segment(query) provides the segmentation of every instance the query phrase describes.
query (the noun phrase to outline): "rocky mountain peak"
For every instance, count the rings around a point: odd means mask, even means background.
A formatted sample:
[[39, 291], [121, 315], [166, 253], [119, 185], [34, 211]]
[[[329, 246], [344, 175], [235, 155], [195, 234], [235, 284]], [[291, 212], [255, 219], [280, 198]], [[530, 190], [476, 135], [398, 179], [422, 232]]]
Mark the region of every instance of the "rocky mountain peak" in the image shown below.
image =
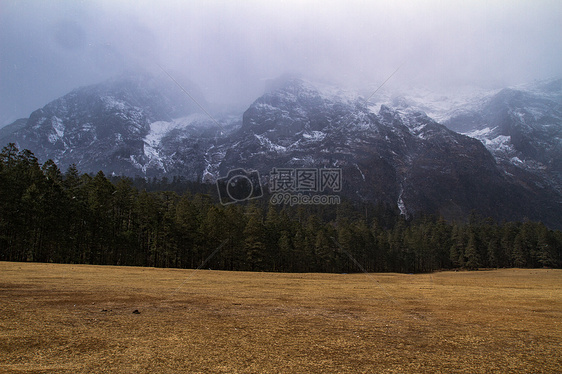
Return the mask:
[[213, 181], [234, 169], [257, 170], [266, 177], [273, 168], [340, 168], [344, 179], [342, 193], [350, 198], [395, 205], [405, 216], [425, 212], [438, 213], [449, 219], [463, 219], [473, 210], [498, 219], [536, 219], [551, 225], [559, 224], [562, 211], [560, 132], [562, 115], [555, 84], [545, 85], [549, 90], [543, 92], [538, 88], [511, 88], [473, 101], [462, 113], [453, 111], [445, 125], [453, 128], [469, 130], [463, 135], [449, 129], [427, 114], [446, 107], [435, 102], [419, 104], [409, 97], [373, 106], [359, 96], [336, 87], [291, 77], [255, 100], [242, 114], [211, 117], [201, 112], [177, 84], [183, 85], [201, 105], [207, 105], [195, 86], [174, 81], [165, 76], [140, 75], [122, 77], [93, 86], [79, 88], [37, 110], [2, 133], [2, 143], [16, 142], [18, 147], [31, 149], [42, 162], [51, 158], [64, 169], [74, 162], [81, 171], [134, 176], [182, 176], [192, 180]]

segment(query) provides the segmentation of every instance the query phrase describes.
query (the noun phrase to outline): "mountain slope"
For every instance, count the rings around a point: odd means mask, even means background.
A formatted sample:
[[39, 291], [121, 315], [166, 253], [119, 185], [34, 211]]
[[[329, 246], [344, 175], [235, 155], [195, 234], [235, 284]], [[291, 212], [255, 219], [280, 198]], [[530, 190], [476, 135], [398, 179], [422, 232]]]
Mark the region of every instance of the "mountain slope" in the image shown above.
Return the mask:
[[234, 137], [235, 147], [225, 144], [217, 154], [225, 155], [216, 172], [221, 175], [236, 167], [254, 168], [266, 173], [275, 167], [338, 167], [343, 169], [349, 197], [372, 201], [382, 201], [399, 207], [403, 213], [437, 212], [450, 219], [466, 217], [472, 209], [499, 219], [508, 217], [519, 219], [543, 219], [547, 210], [555, 213], [547, 219], [552, 223], [556, 222], [562, 211], [555, 194], [548, 190], [538, 193], [532, 188], [528, 189], [514, 182], [499, 168], [492, 156], [478, 140], [453, 132], [420, 112], [397, 110], [382, 106], [378, 112], [361, 98], [332, 90], [317, 89], [309, 83], [297, 79], [281, 89], [260, 97], [244, 114], [244, 119], [238, 137]]
[[461, 130], [465, 133], [482, 141], [506, 171], [530, 183], [538, 185], [547, 185], [562, 193], [562, 78], [502, 90], [484, 102], [478, 107], [459, 116], [453, 116], [444, 123], [450, 128]]
[[[97, 85], [79, 88], [33, 112], [24, 124], [21, 119], [17, 128], [12, 125], [13, 131], [6, 133], [0, 140], [4, 143], [15, 141], [19, 147], [32, 149], [40, 160], [52, 159], [63, 167], [75, 163], [80, 169], [88, 172], [102, 169], [108, 173], [134, 174], [140, 171], [146, 174], [150, 161], [144, 150], [144, 138], [151, 133], [151, 124], [158, 121], [170, 121], [174, 118], [191, 115], [198, 112], [198, 107], [190, 101], [185, 99], [185, 95], [174, 83], [145, 74], [123, 76]], [[200, 102], [206, 104], [195, 86], [188, 86]]]
[[[360, 96], [329, 86], [312, 83], [302, 79], [289, 79], [259, 98], [240, 116], [209, 116], [198, 111], [198, 107], [173, 82], [148, 76], [134, 76], [78, 89], [34, 112], [24, 124], [20, 121], [2, 141], [16, 141], [19, 147], [32, 149], [40, 160], [53, 159], [63, 168], [75, 162], [82, 171], [148, 176], [181, 175], [193, 180], [214, 181], [234, 168], [258, 169], [265, 184], [273, 168], [341, 168], [343, 172], [343, 194], [352, 199], [392, 204], [404, 214], [439, 213], [449, 219], [463, 219], [473, 210], [498, 219], [541, 220], [553, 227], [561, 227], [562, 201], [556, 178], [558, 164], [551, 158], [556, 154], [560, 107], [553, 104], [558, 86], [549, 86], [552, 92], [538, 97], [503, 91], [464, 112], [454, 111], [445, 123], [450, 127], [485, 133], [484, 129], [494, 127], [500, 136], [509, 137], [515, 156], [507, 152], [505, 157], [487, 143], [458, 133], [438, 123], [405, 100], [393, 101], [394, 108], [369, 104]], [[188, 86], [201, 105], [207, 105], [194, 86]], [[513, 157], [520, 157], [527, 166], [523, 167], [513, 161]], [[527, 112], [521, 112], [521, 103], [525, 103]]]

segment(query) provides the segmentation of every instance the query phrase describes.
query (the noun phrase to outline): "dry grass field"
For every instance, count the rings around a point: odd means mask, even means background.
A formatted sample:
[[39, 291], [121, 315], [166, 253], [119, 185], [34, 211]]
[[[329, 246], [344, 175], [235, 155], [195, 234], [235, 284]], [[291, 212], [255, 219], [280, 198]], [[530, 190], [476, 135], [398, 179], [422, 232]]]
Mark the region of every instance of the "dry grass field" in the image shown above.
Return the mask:
[[291, 274], [206, 271], [144, 268], [0, 262], [0, 373], [419, 373], [562, 373], [562, 270], [524, 270], [518, 269], [470, 272], [445, 272], [417, 275], [394, 274]]

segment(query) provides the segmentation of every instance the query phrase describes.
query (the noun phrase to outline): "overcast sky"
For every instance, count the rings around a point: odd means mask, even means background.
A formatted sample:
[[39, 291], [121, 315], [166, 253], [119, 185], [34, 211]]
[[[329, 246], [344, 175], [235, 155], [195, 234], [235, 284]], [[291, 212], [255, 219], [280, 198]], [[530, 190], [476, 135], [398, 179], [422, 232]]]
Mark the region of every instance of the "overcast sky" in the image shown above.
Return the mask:
[[158, 69], [158, 63], [167, 70], [184, 75], [199, 84], [209, 101], [249, 104], [262, 90], [267, 79], [274, 78], [285, 72], [298, 72], [310, 78], [358, 88], [377, 87], [401, 65], [399, 70], [386, 85], [389, 89], [407, 86], [426, 86], [449, 89], [462, 85], [473, 85], [494, 88], [562, 75], [562, 1], [465, 1], [328, 1], [180, 1], [162, 0], [156, 1], [0, 0], [0, 126], [21, 117], [79, 86], [100, 82], [127, 69]]

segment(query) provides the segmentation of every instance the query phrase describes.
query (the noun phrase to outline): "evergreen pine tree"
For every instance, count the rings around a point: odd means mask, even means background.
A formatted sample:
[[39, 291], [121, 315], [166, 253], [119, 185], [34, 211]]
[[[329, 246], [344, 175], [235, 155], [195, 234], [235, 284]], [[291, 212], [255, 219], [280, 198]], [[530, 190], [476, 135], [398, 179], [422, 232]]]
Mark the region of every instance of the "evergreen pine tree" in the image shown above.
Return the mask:
[[498, 260], [499, 250], [499, 246], [498, 239], [496, 238], [491, 238], [488, 244], [487, 251], [488, 262], [488, 266], [493, 267], [498, 267], [499, 262]]
[[249, 211], [250, 216], [244, 230], [244, 236], [245, 238], [244, 243], [246, 258], [246, 264], [249, 270], [253, 271], [258, 270], [264, 270], [264, 263], [266, 259], [264, 257], [266, 250], [266, 234], [265, 227], [262, 221], [261, 212], [253, 206]]
[[465, 255], [466, 261], [464, 265], [466, 268], [474, 270], [480, 267], [481, 262], [476, 246], [476, 241], [475, 234], [472, 232], [469, 236], [468, 243], [465, 251]]

